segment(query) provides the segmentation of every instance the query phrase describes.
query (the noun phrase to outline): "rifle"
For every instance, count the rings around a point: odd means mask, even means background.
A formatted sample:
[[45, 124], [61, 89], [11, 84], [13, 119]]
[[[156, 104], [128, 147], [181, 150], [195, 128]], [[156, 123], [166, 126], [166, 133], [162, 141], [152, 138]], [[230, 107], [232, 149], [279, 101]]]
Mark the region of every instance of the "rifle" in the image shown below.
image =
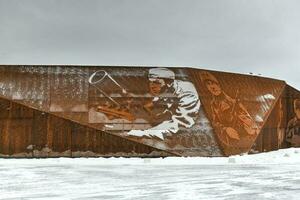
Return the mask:
[[239, 93], [239, 89], [237, 89], [236, 94], [234, 99], [235, 101], [230, 112], [230, 121], [233, 121], [233, 125], [235, 126], [236, 124], [237, 118], [235, 118], [234, 122], [233, 120], [234, 116], [235, 116], [236, 108], [237, 108], [240, 101], [239, 101], [238, 97]]

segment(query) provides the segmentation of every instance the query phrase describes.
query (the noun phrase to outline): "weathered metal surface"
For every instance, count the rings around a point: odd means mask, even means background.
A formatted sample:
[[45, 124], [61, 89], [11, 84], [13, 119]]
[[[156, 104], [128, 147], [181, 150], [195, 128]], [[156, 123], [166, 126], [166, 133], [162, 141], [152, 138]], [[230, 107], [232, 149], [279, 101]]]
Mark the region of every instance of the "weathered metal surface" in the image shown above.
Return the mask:
[[297, 116], [296, 112], [300, 113], [300, 104], [296, 103], [300, 98], [300, 92], [288, 85], [286, 85], [285, 88], [272, 111], [267, 121], [264, 125], [260, 135], [254, 144], [253, 148], [258, 152], [262, 152], [267, 151], [276, 150], [281, 148], [294, 147], [300, 146], [300, 115]]
[[122, 138], [94, 129], [55, 115], [30, 108], [21, 104], [1, 99], [0, 106], [1, 114], [0, 153], [0, 157], [50, 157], [65, 156], [69, 157], [90, 156], [140, 156], [144, 157], [149, 156], [170, 156], [170, 153]]
[[[147, 68], [127, 68], [119, 67], [115, 68], [99, 67], [37, 66], [22, 66], [20, 67], [5, 67], [1, 68], [5, 76], [16, 78], [2, 84], [2, 89], [6, 91], [4, 96], [13, 100], [46, 112], [54, 113], [59, 117], [93, 127], [138, 142], [182, 155], [218, 156], [222, 155], [213, 134], [211, 126], [202, 109], [196, 87], [189, 79], [187, 70], [183, 69]], [[68, 126], [61, 127], [60, 123], [56, 123], [56, 128], [48, 133], [47, 140], [52, 141], [62, 141], [52, 148], [59, 152], [65, 152], [69, 146], [69, 142], [63, 139], [69, 135]], [[162, 89], [155, 81], [162, 80], [156, 75], [171, 76], [165, 77]], [[37, 85], [43, 85], [41, 90]], [[161, 91], [154, 95], [157, 89]], [[152, 78], [153, 83], [149, 82]]]
[[1, 109], [0, 116], [0, 152], [4, 154], [9, 154], [9, 138], [8, 129], [7, 124], [8, 126], [9, 111], [11, 103], [12, 102], [10, 102], [6, 100], [0, 99], [0, 111]]
[[[292, 105], [299, 96], [299, 92], [289, 87], [282, 81], [252, 76], [185, 68], [152, 68], [64, 66], [0, 66], [0, 130], [0, 151], [2, 155], [49, 157], [54, 156], [73, 156], [146, 155], [150, 156], [160, 155], [205, 156], [216, 156], [238, 154], [251, 151], [266, 151], [291, 145], [298, 145], [296, 137], [287, 143], [286, 136], [288, 124], [296, 126], [297, 122], [295, 111]], [[285, 136], [280, 135], [284, 131]]]
[[299, 91], [294, 88], [290, 86], [286, 86], [286, 97], [285, 95], [286, 102], [286, 116], [287, 116], [286, 120], [287, 120], [286, 124], [286, 128], [285, 132], [286, 136], [286, 142], [287, 142], [289, 146], [299, 147], [300, 145], [300, 95]]
[[263, 125], [272, 109], [277, 99], [283, 90], [285, 85], [285, 82], [263, 78], [229, 73], [201, 70], [193, 70], [191, 74], [195, 83], [198, 87], [201, 101], [210, 121], [211, 121], [219, 143], [225, 155], [239, 154], [248, 152], [259, 134]]
[[280, 97], [277, 100], [276, 104], [273, 108], [265, 123], [262, 128], [261, 133], [260, 133], [252, 147], [253, 152], [264, 152], [278, 149], [287, 147], [287, 144], [285, 138], [285, 127], [286, 121], [285, 123], [286, 115], [285, 104], [286, 104], [284, 96], [285, 96], [285, 90], [284, 90]]
[[90, 70], [89, 80], [90, 84], [89, 91], [89, 123], [94, 124], [103, 124], [102, 129], [109, 132], [118, 134], [136, 141], [182, 155], [191, 156], [218, 156], [222, 155], [212, 131], [211, 125], [202, 109], [200, 100], [195, 85], [189, 80], [188, 70], [184, 69], [148, 68], [104, 68], [98, 67]]

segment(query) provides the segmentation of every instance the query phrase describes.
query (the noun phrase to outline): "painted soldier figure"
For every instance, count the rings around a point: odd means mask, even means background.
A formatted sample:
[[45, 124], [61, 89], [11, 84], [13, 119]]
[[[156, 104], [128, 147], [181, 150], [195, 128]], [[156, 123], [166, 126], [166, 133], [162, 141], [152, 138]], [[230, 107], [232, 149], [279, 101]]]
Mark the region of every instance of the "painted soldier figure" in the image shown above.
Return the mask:
[[145, 103], [144, 108], [148, 113], [150, 121], [153, 126], [152, 128], [144, 130], [132, 130], [127, 133], [128, 135], [157, 137], [163, 140], [165, 136], [169, 136], [179, 131], [180, 127], [191, 128], [195, 123], [196, 118], [200, 107], [200, 101], [196, 89], [192, 83], [188, 81], [179, 80], [175, 79], [175, 75], [174, 72], [166, 68], [151, 68], [148, 73], [149, 85], [149, 90], [150, 94], [153, 98], [149, 102]]
[[288, 125], [286, 131], [286, 141], [290, 143], [293, 146], [300, 146], [300, 99], [296, 99], [295, 101], [294, 99], [294, 107], [295, 117], [291, 119], [288, 123]]
[[219, 82], [211, 73], [207, 72], [201, 72], [201, 80], [206, 86], [208, 90], [212, 95], [211, 106], [212, 122], [216, 129], [216, 132], [220, 141], [224, 147], [233, 147], [243, 149], [249, 148], [252, 141], [256, 136], [258, 132], [257, 127], [254, 121], [250, 115], [247, 110], [239, 100], [238, 97], [239, 95], [237, 90], [235, 98], [233, 98], [226, 94], [222, 89]]

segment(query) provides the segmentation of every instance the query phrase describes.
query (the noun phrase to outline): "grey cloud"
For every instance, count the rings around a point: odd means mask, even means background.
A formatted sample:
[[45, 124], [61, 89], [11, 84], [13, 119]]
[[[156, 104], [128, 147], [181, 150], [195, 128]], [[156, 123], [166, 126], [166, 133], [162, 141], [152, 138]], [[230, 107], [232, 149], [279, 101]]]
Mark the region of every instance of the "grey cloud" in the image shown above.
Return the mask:
[[300, 83], [297, 76], [300, 72], [299, 64], [300, 44], [299, 36], [300, 26], [299, 16], [300, 2], [296, 0], [281, 1], [277, 0], [226, 0], [191, 0], [187, 1], [173, 0], [150, 0], [146, 1], [134, 0], [107, 0], [103, 1], [53, 0], [49, 1], [29, 0], [0, 0], [0, 63], [7, 64], [88, 64], [111, 65], [151, 65], [174, 66], [190, 66], [243, 73], [253, 72], [276, 78], [284, 79], [296, 87], [300, 88]]

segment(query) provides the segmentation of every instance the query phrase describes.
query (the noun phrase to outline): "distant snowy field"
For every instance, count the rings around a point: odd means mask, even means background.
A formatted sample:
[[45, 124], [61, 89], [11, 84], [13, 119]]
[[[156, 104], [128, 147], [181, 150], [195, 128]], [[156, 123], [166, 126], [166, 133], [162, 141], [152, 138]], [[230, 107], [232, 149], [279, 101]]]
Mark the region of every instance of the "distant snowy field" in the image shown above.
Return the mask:
[[154, 159], [124, 158], [80, 158], [72, 159], [68, 158], [46, 159], [0, 159], [0, 199], [117, 199], [141, 199], [145, 200], [174, 199], [241, 199], [245, 200], [272, 199], [300, 199], [300, 147], [253, 155], [235, 156], [227, 158], [176, 158]]

